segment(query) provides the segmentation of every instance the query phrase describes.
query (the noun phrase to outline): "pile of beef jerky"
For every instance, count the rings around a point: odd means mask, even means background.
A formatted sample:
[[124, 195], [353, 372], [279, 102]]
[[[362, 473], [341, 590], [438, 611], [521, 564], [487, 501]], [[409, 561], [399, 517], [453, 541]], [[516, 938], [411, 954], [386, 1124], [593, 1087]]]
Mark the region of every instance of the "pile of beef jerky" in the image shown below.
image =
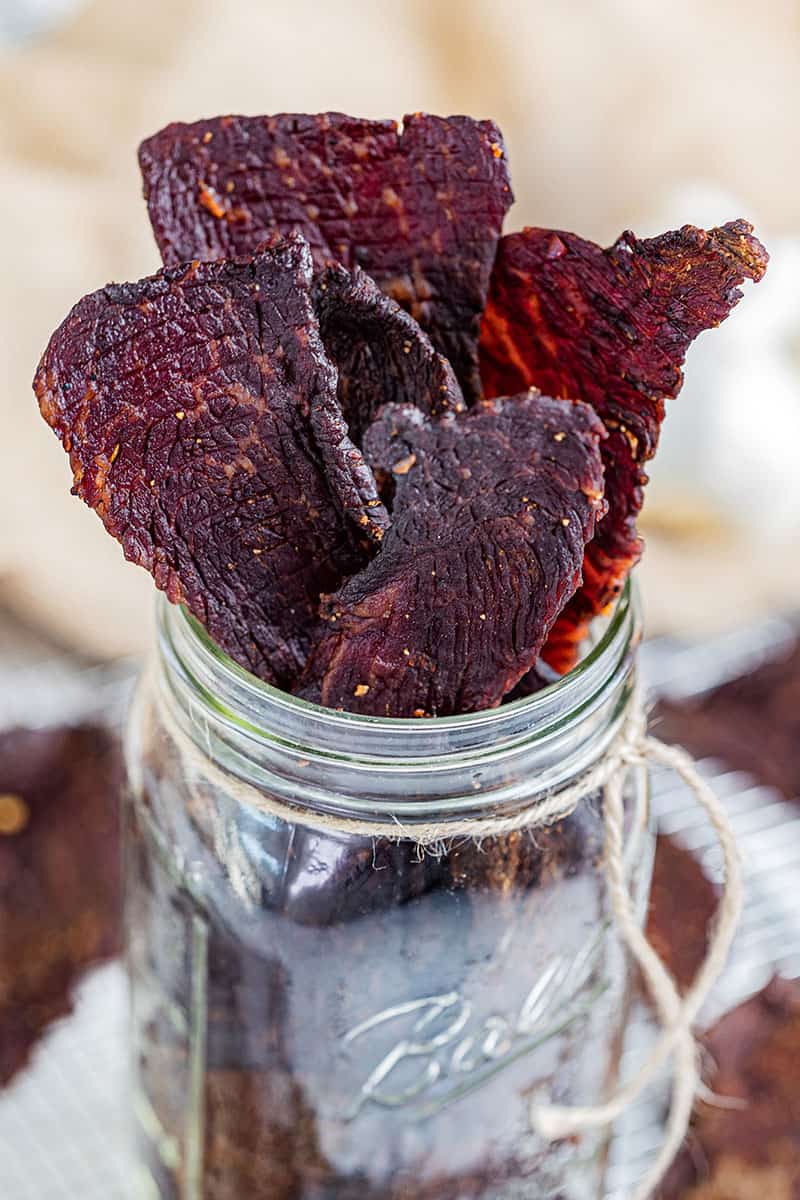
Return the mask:
[[398, 124], [333, 114], [227, 117], [170, 126], [143, 143], [139, 153], [149, 214], [166, 267], [140, 282], [108, 286], [80, 301], [52, 337], [35, 377], [39, 408], [70, 454], [75, 490], [173, 602], [185, 604], [236, 661], [270, 683], [328, 706], [381, 716], [430, 716], [480, 710], [539, 685], [538, 662], [563, 673], [574, 664], [590, 620], [612, 603], [641, 550], [636, 528], [647, 462], [655, 453], [666, 400], [680, 391], [684, 353], [697, 334], [723, 320], [740, 297], [740, 283], [762, 278], [768, 257], [744, 220], [704, 232], [690, 226], [644, 241], [627, 233], [605, 250], [570, 233], [534, 228], [502, 236], [503, 218], [513, 199], [502, 137], [493, 122], [414, 114]]

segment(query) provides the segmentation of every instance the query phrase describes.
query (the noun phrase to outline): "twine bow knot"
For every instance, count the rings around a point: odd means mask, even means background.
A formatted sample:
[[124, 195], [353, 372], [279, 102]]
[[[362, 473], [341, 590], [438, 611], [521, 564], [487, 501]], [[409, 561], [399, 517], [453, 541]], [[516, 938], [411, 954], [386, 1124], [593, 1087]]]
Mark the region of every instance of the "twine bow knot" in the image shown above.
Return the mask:
[[[633, 718], [624, 731], [616, 757], [623, 769], [611, 773], [604, 786], [605, 872], [612, 907], [622, 941], [641, 970], [662, 1026], [661, 1033], [637, 1072], [600, 1105], [589, 1107], [563, 1107], [533, 1102], [530, 1119], [537, 1133], [551, 1141], [613, 1123], [638, 1097], [672, 1056], [673, 1060], [672, 1100], [664, 1140], [651, 1168], [637, 1186], [630, 1200], [647, 1200], [663, 1178], [684, 1139], [700, 1084], [697, 1048], [691, 1027], [725, 964], [741, 912], [742, 898], [741, 868], [734, 835], [721, 804], [686, 752], [647, 735], [643, 704], [637, 696]], [[726, 882], [709, 937], [707, 955], [688, 991], [681, 998], [671, 975], [646, 938], [637, 918], [625, 874], [623, 852], [625, 768], [657, 763], [677, 773], [710, 819], [723, 853]]]

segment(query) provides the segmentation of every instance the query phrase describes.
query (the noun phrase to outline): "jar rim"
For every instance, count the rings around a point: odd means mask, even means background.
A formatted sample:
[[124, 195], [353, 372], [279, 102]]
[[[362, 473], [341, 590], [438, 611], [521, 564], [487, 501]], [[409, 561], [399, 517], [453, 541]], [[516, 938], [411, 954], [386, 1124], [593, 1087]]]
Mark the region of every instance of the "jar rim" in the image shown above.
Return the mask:
[[163, 599], [159, 609], [158, 691], [166, 703], [164, 717], [174, 718], [202, 754], [234, 775], [293, 803], [299, 794], [315, 809], [370, 815], [402, 809], [408, 820], [427, 813], [462, 813], [478, 804], [514, 804], [531, 795], [532, 786], [551, 791], [583, 772], [600, 758], [618, 729], [631, 693], [634, 661], [641, 630], [637, 589], [628, 583], [612, 612], [595, 623], [595, 639], [573, 671], [530, 696], [480, 712], [433, 718], [374, 717], [343, 712], [294, 697], [256, 678], [226, 655], [192, 616]]
[[[351, 737], [360, 730], [398, 732], [414, 736], [414, 730], [427, 734], [434, 728], [444, 731], [490, 727], [524, 711], [535, 722], [537, 712], [545, 712], [557, 699], [569, 710], [570, 699], [630, 627], [638, 624], [640, 619], [640, 600], [635, 581], [629, 577], [611, 613], [598, 619], [604, 626], [579, 662], [567, 673], [532, 694], [494, 707], [467, 713], [433, 717], [395, 717], [360, 714], [332, 708], [298, 697], [262, 680], [237, 663], [217, 644], [202, 624], [185, 607], [172, 605], [163, 595], [159, 596], [158, 627], [162, 643], [166, 640], [171, 656], [179, 661], [182, 674], [192, 680], [191, 664], [176, 646], [176, 634], [183, 651], [189, 649], [196, 664], [211, 670], [226, 694], [230, 685], [246, 700], [248, 713], [258, 712], [261, 702], [294, 715], [324, 721], [328, 727], [338, 726]], [[227, 717], [253, 734], [258, 728], [225, 705]], [[203, 687], [207, 701], [216, 699]]]
[[[604, 631], [570, 671], [532, 694], [490, 709], [441, 717], [392, 717], [361, 714], [330, 708], [296, 696], [262, 680], [232, 659], [214, 640], [202, 623], [183, 606], [177, 606], [177, 610], [208, 657], [214, 661], [221, 672], [260, 695], [299, 713], [324, 714], [334, 720], [342, 720], [350, 729], [362, 724], [370, 727], [403, 728], [422, 727], [429, 731], [432, 722], [443, 729], [478, 723], [483, 719], [494, 719], [524, 707], [532, 709], [556, 695], [566, 695], [576, 680], [587, 674], [615, 639], [629, 614], [629, 609], [637, 607], [639, 597], [633, 581], [629, 576], [615, 605]], [[165, 596], [160, 596], [162, 606], [169, 604]]]

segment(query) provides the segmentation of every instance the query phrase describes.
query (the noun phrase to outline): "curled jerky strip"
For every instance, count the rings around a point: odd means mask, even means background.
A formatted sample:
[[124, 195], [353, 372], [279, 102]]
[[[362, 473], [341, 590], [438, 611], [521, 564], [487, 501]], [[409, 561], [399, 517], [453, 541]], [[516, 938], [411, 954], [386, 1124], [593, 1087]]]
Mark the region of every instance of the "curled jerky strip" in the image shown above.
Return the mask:
[[365, 455], [375, 468], [393, 474], [396, 490], [391, 524], [378, 555], [335, 594], [322, 599], [321, 614], [326, 622], [299, 688], [299, 694], [328, 706], [378, 715], [442, 715], [491, 707], [531, 668], [556, 616], [579, 583], [584, 550], [604, 509], [599, 443], [604, 435], [603, 425], [587, 405], [552, 400], [532, 391], [431, 420], [409, 406], [388, 406], [365, 436]]
[[189, 124], [174, 123], [142, 143], [139, 155], [150, 219], [165, 263], [251, 254], [273, 231], [304, 233], [320, 269], [330, 260], [364, 268], [375, 281], [415, 317], [452, 364], [466, 395], [472, 400], [481, 394], [476, 352], [479, 326], [504, 215], [513, 200], [502, 137], [494, 123], [461, 116], [445, 118], [419, 113], [404, 117], [402, 132], [394, 121], [368, 121], [333, 112], [315, 115], [225, 116]]
[[[336, 493], [361, 488], [368, 470], [341, 423], [336, 430], [335, 372], [324, 355], [310, 296], [312, 265], [307, 245], [296, 236], [248, 260], [186, 264], [133, 284], [111, 285], [81, 300], [54, 335], [39, 366], [34, 385], [42, 413], [69, 451], [76, 493], [94, 508], [129, 559], [145, 567], [173, 602], [185, 603], [233, 658], [267, 681], [289, 686], [304, 666], [320, 596], [365, 564], [358, 519], [351, 521]], [[328, 479], [309, 417], [319, 408], [332, 429], [330, 447], [341, 459], [337, 487]]]
[[642, 549], [635, 525], [646, 477], [643, 466], [655, 453], [666, 399], [677, 395], [683, 381], [681, 366], [689, 345], [699, 333], [720, 323], [740, 299], [742, 281], [762, 278], [768, 257], [746, 221], [737, 221], [707, 232], [690, 226], [644, 241], [627, 232], [608, 250], [571, 234], [534, 228], [501, 239], [481, 333], [481, 372], [486, 395], [502, 395], [533, 385], [552, 395], [588, 401], [602, 418], [610, 435], [602, 447], [609, 511], [587, 551], [583, 585], [560, 618], [542, 656], [561, 671], [573, 666], [589, 621], [615, 598]]
[[331, 265], [314, 281], [315, 306], [325, 349], [338, 374], [338, 402], [352, 438], [359, 446], [365, 431], [385, 403], [408, 403], [431, 415], [464, 409], [464, 399], [449, 362], [435, 350], [430, 340], [415, 320], [393, 300], [381, 292], [370, 276], [358, 268], [349, 271], [338, 265]]

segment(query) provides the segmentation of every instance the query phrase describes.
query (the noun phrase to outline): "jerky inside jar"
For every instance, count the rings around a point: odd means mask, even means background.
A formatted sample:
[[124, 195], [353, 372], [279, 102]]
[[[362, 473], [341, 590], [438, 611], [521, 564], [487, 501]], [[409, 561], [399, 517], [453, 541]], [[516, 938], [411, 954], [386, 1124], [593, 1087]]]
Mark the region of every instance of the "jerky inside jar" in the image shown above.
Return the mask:
[[[322, 708], [261, 683], [224, 655], [185, 609], [161, 605], [158, 656], [134, 707], [127, 748], [131, 785], [128, 807], [127, 912], [137, 1065], [136, 1110], [146, 1193], [168, 1200], [303, 1200], [352, 1197], [508, 1200], [523, 1195], [579, 1200], [601, 1195], [607, 1145], [604, 1131], [549, 1144], [530, 1130], [529, 1107], [536, 1097], [567, 1105], [597, 1103], [615, 1081], [628, 1003], [630, 969], [614, 931], [602, 868], [602, 814], [599, 796], [587, 795], [570, 817], [545, 829], [484, 841], [446, 838], [452, 818], [514, 812], [545, 790], [568, 786], [605, 753], [629, 702], [639, 625], [635, 602], [627, 590], [578, 670], [533, 695], [489, 711], [447, 718], [381, 719]], [[440, 821], [444, 838], [437, 848], [341, 832], [340, 818], [385, 819], [402, 810], [403, 821]], [[628, 856], [642, 898], [648, 886], [652, 846], [646, 819], [646, 781], [634, 772], [628, 781]]]

